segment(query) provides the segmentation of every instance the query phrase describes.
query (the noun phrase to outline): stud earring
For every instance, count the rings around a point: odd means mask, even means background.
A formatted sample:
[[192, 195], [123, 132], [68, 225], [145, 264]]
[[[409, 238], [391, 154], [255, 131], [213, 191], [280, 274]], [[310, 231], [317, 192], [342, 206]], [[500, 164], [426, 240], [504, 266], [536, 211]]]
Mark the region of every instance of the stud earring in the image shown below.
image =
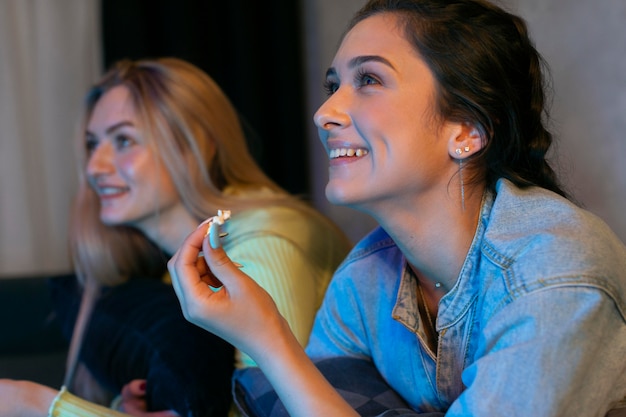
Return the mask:
[[465, 146], [464, 149], [465, 152], [469, 152], [470, 151], [470, 147], [469, 146]]
[[457, 155], [461, 155], [463, 151], [461, 148], [456, 148], [455, 152]]

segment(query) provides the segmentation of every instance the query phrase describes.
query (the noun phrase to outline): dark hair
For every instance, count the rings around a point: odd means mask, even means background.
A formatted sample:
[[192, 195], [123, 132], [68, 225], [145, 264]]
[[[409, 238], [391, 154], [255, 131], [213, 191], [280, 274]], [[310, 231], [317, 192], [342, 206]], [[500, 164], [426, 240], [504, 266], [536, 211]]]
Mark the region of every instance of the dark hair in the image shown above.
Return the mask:
[[485, 142], [483, 149], [467, 162], [484, 167], [481, 171], [488, 186], [493, 189], [498, 178], [506, 178], [521, 187], [536, 185], [566, 196], [546, 158], [553, 139], [545, 124], [549, 117], [546, 107], [546, 86], [543, 71], [547, 66], [529, 38], [526, 23], [520, 18], [490, 3], [480, 0], [371, 0], [354, 16], [349, 28], [370, 16], [381, 13], [393, 13], [398, 15], [400, 25], [406, 37], [429, 67], [437, 81], [437, 113], [444, 118], [460, 122], [467, 122], [478, 128]]

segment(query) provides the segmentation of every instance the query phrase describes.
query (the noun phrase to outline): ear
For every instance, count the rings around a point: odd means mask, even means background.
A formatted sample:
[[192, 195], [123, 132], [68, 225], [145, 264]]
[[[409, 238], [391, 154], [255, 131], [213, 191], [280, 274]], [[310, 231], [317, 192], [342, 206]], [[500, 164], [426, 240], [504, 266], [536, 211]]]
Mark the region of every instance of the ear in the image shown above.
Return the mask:
[[457, 125], [457, 129], [453, 129], [453, 133], [450, 137], [448, 143], [448, 151], [450, 156], [455, 159], [464, 159], [480, 151], [485, 144], [478, 128], [468, 123], [462, 123]]

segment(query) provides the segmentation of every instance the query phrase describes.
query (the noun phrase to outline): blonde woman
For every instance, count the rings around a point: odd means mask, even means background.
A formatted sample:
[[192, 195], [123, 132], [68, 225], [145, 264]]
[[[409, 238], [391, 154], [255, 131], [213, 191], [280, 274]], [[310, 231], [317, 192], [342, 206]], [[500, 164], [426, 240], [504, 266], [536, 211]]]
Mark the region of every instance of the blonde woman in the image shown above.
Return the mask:
[[[176, 58], [118, 62], [87, 94], [79, 145], [80, 186], [73, 211], [71, 245], [79, 286], [66, 282], [57, 284], [54, 293], [66, 329], [73, 329], [65, 386], [61, 392], [27, 382], [3, 381], [0, 385], [0, 415], [24, 415], [31, 406], [33, 415], [76, 416], [118, 415], [110, 409], [95, 404], [107, 405], [112, 396], [122, 393], [114, 407], [135, 415], [224, 416], [230, 408], [230, 378], [234, 367], [254, 365], [250, 359], [210, 333], [186, 322], [168, 279], [166, 262], [192, 230], [222, 209], [231, 211], [231, 218], [223, 227], [222, 244], [275, 300], [302, 345], [306, 344], [313, 320], [333, 271], [349, 250], [349, 242], [337, 227], [307, 204], [285, 192], [264, 174], [248, 151], [240, 121], [229, 100], [209, 76], [191, 64]], [[78, 291], [83, 301], [78, 309]]]

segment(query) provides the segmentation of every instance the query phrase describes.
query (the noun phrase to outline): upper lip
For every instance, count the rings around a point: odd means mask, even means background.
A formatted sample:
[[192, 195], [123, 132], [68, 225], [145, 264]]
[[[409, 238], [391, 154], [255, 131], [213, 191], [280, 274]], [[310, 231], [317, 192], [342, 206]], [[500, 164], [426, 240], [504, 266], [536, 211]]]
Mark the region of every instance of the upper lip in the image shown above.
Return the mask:
[[340, 149], [344, 148], [349, 149], [367, 149], [367, 147], [353, 143], [341, 140], [335, 140], [331, 139], [326, 142], [326, 147], [328, 151], [330, 151], [336, 149]]

